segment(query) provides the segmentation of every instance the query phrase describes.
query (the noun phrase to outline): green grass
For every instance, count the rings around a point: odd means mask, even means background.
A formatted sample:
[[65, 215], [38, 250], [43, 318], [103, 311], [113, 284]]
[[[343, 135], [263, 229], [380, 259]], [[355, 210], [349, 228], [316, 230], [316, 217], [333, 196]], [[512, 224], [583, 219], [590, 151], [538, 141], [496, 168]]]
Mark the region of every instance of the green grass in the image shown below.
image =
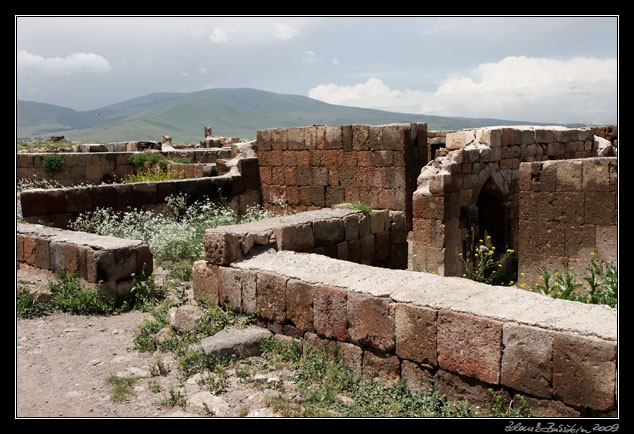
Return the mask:
[[110, 375], [106, 380], [107, 384], [109, 384], [112, 388], [110, 398], [111, 402], [120, 403], [125, 401], [129, 398], [135, 395], [134, 386], [138, 381], [141, 377], [119, 377], [115, 375]]
[[33, 318], [43, 316], [55, 311], [59, 311], [77, 315], [87, 315], [91, 314], [106, 315], [130, 311], [134, 309], [144, 310], [155, 304], [166, 295], [161, 288], [155, 288], [151, 277], [147, 278], [133, 275], [133, 286], [129, 293], [116, 296], [108, 296], [100, 294], [97, 287], [87, 287], [80, 280], [78, 276], [66, 272], [62, 267], [55, 272], [54, 279], [48, 282], [48, 289], [52, 295], [49, 303], [37, 303], [31, 293], [24, 287], [19, 288], [16, 294], [16, 308], [17, 316], [21, 318]]
[[[514, 405], [505, 404], [500, 395], [490, 390], [493, 404], [486, 408], [475, 408], [467, 402], [451, 402], [434, 389], [410, 390], [402, 379], [391, 384], [356, 375], [347, 367], [342, 358], [321, 347], [315, 348], [309, 347], [302, 353], [297, 343], [285, 344], [270, 340], [262, 342], [262, 352], [269, 366], [260, 366], [259, 369], [278, 369], [285, 367], [293, 372], [292, 379], [296, 386], [295, 393], [284, 393], [268, 401], [273, 410], [286, 417], [428, 417], [473, 417], [480, 416], [503, 417], [521, 417], [530, 416], [530, 412], [522, 396], [517, 396]], [[243, 372], [242, 377], [249, 378], [248, 373]]]

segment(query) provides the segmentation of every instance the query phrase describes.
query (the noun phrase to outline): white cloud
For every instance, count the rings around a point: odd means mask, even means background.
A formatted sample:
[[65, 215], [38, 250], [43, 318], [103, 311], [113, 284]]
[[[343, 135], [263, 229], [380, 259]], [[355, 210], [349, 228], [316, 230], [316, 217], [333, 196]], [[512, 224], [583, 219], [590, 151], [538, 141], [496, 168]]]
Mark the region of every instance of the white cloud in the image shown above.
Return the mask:
[[338, 86], [334, 84], [320, 85], [309, 90], [309, 97], [333, 104], [353, 106], [367, 108], [379, 108], [388, 110], [403, 111], [409, 106], [410, 110], [413, 106], [419, 105], [425, 94], [421, 92], [405, 90], [407, 91], [392, 90], [379, 79], [371, 76], [366, 82], [351, 86]]
[[224, 43], [229, 41], [229, 38], [225, 30], [219, 27], [214, 27], [214, 29], [210, 35], [209, 36], [212, 42], [217, 43]]
[[278, 39], [285, 40], [289, 40], [295, 37], [298, 33], [297, 29], [282, 23], [278, 23], [275, 28], [275, 35]]
[[17, 51], [17, 67], [23, 72], [29, 72], [42, 73], [54, 75], [64, 75], [76, 73], [88, 72], [105, 73], [110, 71], [111, 67], [107, 59], [97, 54], [80, 52], [72, 53], [65, 57], [44, 57], [36, 54], [32, 54], [24, 50]]
[[520, 57], [506, 57], [499, 62], [481, 64], [471, 74], [445, 78], [434, 92], [391, 89], [378, 78], [372, 77], [365, 82], [353, 86], [321, 85], [309, 90], [309, 96], [329, 103], [433, 115], [477, 117], [483, 117], [540, 122], [586, 122], [607, 123], [616, 121], [617, 71], [617, 59], [602, 59], [577, 57], [566, 60]]

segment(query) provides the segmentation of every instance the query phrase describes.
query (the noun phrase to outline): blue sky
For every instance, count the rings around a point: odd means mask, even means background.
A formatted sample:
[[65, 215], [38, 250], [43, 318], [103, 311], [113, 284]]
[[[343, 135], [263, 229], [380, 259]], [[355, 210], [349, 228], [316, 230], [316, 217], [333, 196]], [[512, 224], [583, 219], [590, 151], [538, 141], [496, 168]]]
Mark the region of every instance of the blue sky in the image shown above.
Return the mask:
[[581, 122], [608, 124], [617, 123], [618, 69], [618, 16], [473, 16], [365, 17], [257, 16], [249, 17], [109, 16], [16, 16], [16, 98], [88, 110], [155, 92], [186, 92], [219, 87], [248, 87], [282, 93], [304, 95], [330, 103], [433, 115], [485, 117], [542, 122]]

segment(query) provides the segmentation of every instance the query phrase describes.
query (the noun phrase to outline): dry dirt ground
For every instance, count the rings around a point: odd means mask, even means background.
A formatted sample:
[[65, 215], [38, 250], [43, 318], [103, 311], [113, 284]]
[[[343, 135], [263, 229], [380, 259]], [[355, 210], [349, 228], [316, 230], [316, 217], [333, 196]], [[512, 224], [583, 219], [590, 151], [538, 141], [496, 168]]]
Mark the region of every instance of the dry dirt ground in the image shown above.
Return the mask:
[[[287, 390], [293, 386], [288, 379], [290, 372], [266, 372], [259, 375], [257, 384], [244, 382], [235, 375], [238, 365], [225, 369], [229, 373], [227, 390], [215, 396], [197, 382], [199, 377], [181, 378], [172, 354], [139, 352], [133, 349], [133, 339], [137, 326], [148, 313], [135, 311], [128, 313], [109, 316], [82, 316], [57, 313], [35, 319], [15, 319], [15, 418], [100, 418], [121, 417], [125, 418], [194, 417], [210, 416], [208, 409], [216, 416], [228, 418], [249, 416], [254, 417], [277, 417], [266, 405], [266, 399], [280, 393], [280, 384]], [[123, 402], [112, 402], [111, 397], [112, 386], [105, 380], [111, 375], [140, 377], [134, 386], [134, 394]], [[46, 288], [47, 280], [54, 280], [51, 273], [21, 265], [18, 269], [16, 282], [27, 281], [30, 288], [40, 286]], [[160, 403], [170, 397], [170, 392], [182, 394], [184, 406], [172, 406]], [[171, 371], [166, 375], [151, 376], [150, 368], [159, 360]]]

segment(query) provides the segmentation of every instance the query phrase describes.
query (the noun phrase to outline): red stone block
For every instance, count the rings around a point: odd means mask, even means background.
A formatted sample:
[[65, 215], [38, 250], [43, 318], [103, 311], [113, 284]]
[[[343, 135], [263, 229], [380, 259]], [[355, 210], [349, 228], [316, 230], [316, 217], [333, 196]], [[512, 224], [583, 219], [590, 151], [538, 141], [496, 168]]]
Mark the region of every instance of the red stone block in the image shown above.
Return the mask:
[[259, 272], [257, 276], [257, 286], [256, 297], [257, 311], [259, 316], [264, 319], [275, 321], [281, 324], [286, 320], [286, 294], [287, 278], [276, 274], [263, 272]]
[[286, 295], [286, 305], [287, 319], [291, 321], [299, 329], [305, 332], [313, 332], [313, 291], [314, 293], [313, 285], [294, 279], [290, 279], [287, 284]]
[[368, 346], [384, 352], [388, 352], [393, 350], [395, 341], [394, 328], [394, 319], [390, 312], [390, 304], [388, 299], [376, 297], [364, 294], [354, 293], [351, 292], [348, 296], [347, 315], [349, 324], [348, 333], [351, 343], [361, 346]]
[[348, 336], [347, 321], [347, 291], [342, 289], [323, 285], [316, 285], [314, 289], [314, 328], [316, 333], [324, 337], [337, 339], [339, 341], [345, 342]]
[[502, 353], [502, 322], [444, 310], [441, 310], [438, 315], [437, 341], [438, 355], [438, 365], [442, 369], [475, 378], [490, 384], [498, 384], [500, 377], [500, 364]]

